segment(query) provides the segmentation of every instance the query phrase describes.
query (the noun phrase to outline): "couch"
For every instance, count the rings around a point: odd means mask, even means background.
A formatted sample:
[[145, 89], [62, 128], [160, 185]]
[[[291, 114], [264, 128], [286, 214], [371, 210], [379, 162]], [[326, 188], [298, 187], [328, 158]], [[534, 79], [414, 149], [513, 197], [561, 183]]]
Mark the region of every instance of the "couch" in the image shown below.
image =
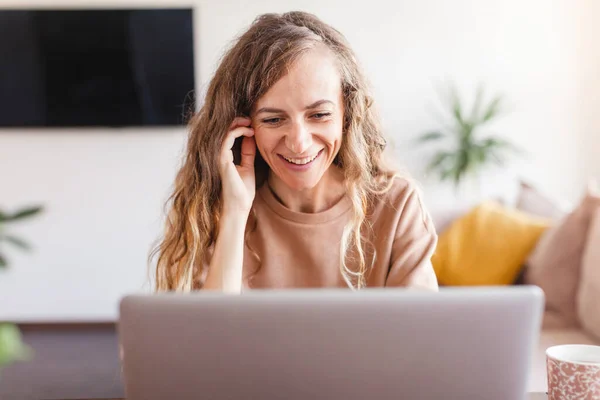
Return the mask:
[[[523, 270], [519, 278], [513, 284], [531, 284], [541, 287], [546, 295], [546, 309], [538, 342], [533, 351], [528, 390], [532, 392], [543, 392], [547, 391], [545, 352], [548, 347], [563, 344], [587, 344], [600, 345], [600, 312], [596, 311], [600, 309], [600, 196], [596, 193], [590, 202], [588, 193], [580, 206], [574, 206], [569, 209], [561, 208], [529, 184], [520, 183], [520, 193], [515, 202], [505, 206], [550, 218], [553, 226], [544, 233], [529, 259], [524, 260]], [[547, 266], [548, 270], [532, 271], [527, 263], [539, 262], [541, 250], [536, 247], [551, 246], [570, 253], [566, 259], [573, 261], [577, 259], [573, 266], [567, 266], [573, 270], [566, 272], [564, 265]], [[432, 219], [440, 236], [474, 207], [472, 203], [470, 207], [465, 206], [443, 209], [431, 210]], [[550, 278], [561, 281], [561, 274], [568, 273], [577, 280], [575, 288], [569, 292], [555, 294], [556, 282], [546, 282]], [[586, 243], [566, 244], [560, 241], [577, 236], [570, 231], [564, 232], [568, 223], [579, 226], [583, 223], [587, 224], [585, 230], [585, 237], [577, 239]], [[569, 318], [565, 318], [566, 314], [549, 307], [555, 304], [557, 299], [579, 309]], [[560, 255], [554, 254], [550, 264], [559, 263]], [[582, 207], [587, 213], [583, 214]], [[565, 299], [567, 293], [569, 298]]]

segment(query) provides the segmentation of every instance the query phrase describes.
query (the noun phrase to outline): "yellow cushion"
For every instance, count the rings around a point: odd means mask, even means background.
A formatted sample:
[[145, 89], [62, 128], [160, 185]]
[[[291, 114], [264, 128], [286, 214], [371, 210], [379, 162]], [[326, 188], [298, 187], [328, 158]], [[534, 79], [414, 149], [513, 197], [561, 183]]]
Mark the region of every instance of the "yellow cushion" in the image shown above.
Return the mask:
[[533, 249], [542, 233], [550, 226], [550, 220], [536, 217], [515, 209], [505, 207], [493, 200], [482, 203], [465, 215], [458, 219], [444, 232], [440, 234], [437, 248], [432, 261], [440, 285], [456, 286], [477, 285], [506, 285], [514, 283], [527, 257]]

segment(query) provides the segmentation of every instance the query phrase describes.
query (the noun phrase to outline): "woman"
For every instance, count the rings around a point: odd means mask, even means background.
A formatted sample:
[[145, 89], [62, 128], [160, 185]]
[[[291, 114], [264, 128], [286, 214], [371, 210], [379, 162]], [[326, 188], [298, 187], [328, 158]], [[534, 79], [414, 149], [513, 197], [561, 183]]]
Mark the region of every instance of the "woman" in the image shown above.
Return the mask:
[[283, 13], [259, 16], [224, 56], [209, 86], [203, 107], [190, 121], [191, 128], [185, 161], [176, 178], [174, 191], [170, 198], [164, 238], [157, 248], [156, 289], [184, 291], [207, 288], [236, 294], [244, 288], [332, 287], [342, 286], [353, 288], [392, 286], [416, 287], [437, 290], [437, 282], [430, 260], [438, 237], [414, 185], [384, 167], [382, 158], [385, 142], [367, 90], [366, 81], [346, 40], [339, 32], [306, 12]]

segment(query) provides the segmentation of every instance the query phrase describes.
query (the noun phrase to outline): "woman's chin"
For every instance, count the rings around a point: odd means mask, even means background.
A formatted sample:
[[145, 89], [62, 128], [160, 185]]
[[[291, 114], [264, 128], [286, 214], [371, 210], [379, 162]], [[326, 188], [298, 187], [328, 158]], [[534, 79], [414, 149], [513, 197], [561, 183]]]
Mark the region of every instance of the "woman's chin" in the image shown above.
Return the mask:
[[318, 176], [307, 176], [302, 178], [290, 176], [278, 176], [279, 180], [285, 184], [290, 190], [295, 191], [303, 191], [313, 189], [318, 184], [321, 179], [323, 174], [319, 174]]

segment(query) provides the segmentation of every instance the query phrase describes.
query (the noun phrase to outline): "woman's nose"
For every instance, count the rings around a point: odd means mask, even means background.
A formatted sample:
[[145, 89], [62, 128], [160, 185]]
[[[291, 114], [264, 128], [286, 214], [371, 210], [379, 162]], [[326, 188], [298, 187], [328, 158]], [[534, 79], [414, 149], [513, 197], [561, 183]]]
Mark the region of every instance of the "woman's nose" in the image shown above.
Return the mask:
[[304, 123], [300, 122], [301, 123], [294, 123], [291, 129], [286, 136], [285, 141], [286, 146], [293, 152], [297, 154], [301, 154], [307, 151], [311, 147], [312, 143], [312, 136], [308, 128]]

